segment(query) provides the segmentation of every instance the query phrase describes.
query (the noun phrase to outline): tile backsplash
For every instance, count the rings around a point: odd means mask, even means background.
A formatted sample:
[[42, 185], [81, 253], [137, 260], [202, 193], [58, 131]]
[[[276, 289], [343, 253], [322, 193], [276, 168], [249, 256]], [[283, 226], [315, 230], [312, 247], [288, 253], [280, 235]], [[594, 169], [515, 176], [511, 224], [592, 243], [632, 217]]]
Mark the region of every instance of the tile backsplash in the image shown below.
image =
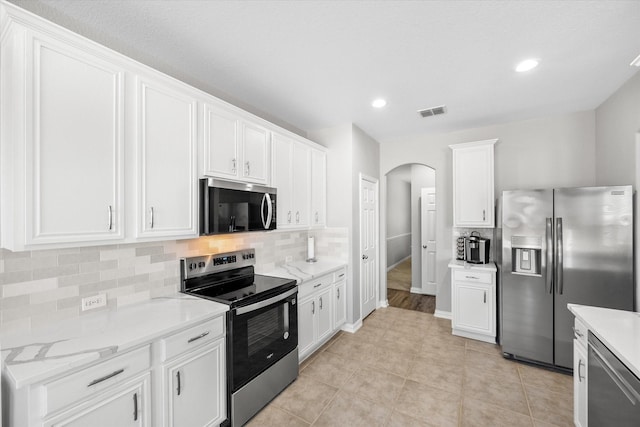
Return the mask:
[[81, 298], [101, 293], [107, 293], [107, 307], [114, 308], [170, 294], [179, 290], [179, 258], [198, 255], [231, 251], [244, 248], [254, 248], [256, 252], [256, 271], [267, 272], [285, 262], [286, 257], [291, 257], [294, 262], [306, 259], [307, 236], [315, 236], [317, 257], [348, 258], [349, 243], [347, 229], [339, 228], [329, 228], [320, 230], [304, 231], [281, 231], [214, 236], [188, 240], [154, 242], [65, 249], [16, 252], [0, 249], [0, 331], [5, 332], [24, 330], [57, 320], [77, 317], [83, 314], [80, 309]]

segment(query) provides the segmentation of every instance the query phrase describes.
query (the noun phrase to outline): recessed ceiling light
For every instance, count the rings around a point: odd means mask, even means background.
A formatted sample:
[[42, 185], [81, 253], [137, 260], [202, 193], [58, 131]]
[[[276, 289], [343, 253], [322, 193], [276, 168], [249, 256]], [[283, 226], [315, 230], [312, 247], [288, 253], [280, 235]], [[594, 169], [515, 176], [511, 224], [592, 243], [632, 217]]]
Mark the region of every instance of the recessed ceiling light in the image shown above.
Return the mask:
[[521, 62], [516, 66], [515, 70], [518, 72], [525, 72], [531, 70], [536, 67], [538, 66], [539, 62], [537, 59], [528, 59]]
[[387, 103], [385, 99], [380, 98], [378, 99], [377, 99], [372, 102], [372, 106], [375, 108], [381, 108], [385, 106], [386, 106]]

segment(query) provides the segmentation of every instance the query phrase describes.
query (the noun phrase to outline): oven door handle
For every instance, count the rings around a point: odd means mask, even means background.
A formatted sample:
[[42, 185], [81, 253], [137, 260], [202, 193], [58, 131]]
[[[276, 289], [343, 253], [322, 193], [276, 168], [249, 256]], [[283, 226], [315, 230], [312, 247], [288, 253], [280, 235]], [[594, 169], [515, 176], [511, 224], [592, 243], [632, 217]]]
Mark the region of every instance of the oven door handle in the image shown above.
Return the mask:
[[283, 300], [296, 293], [297, 293], [297, 287], [284, 293], [256, 303], [246, 306], [240, 307], [235, 310], [237, 315], [239, 315], [254, 311], [270, 305]]

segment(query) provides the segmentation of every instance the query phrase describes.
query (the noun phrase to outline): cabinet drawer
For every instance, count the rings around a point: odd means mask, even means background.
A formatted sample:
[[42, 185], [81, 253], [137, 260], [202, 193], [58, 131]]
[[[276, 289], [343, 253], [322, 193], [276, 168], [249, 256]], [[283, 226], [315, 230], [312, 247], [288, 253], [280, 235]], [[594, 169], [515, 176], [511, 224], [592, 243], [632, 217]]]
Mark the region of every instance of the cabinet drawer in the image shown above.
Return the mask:
[[125, 380], [140, 372], [150, 369], [150, 346], [145, 347], [126, 353], [96, 365], [47, 384], [43, 385], [45, 408], [47, 415], [69, 404], [93, 395]]
[[346, 268], [342, 268], [334, 273], [333, 278], [333, 282], [335, 283], [346, 279]]
[[575, 339], [578, 344], [582, 345], [586, 350], [587, 344], [588, 329], [584, 323], [582, 323], [579, 319], [575, 318], [573, 330]]
[[493, 274], [490, 272], [481, 272], [474, 270], [467, 269], [463, 270], [454, 270], [454, 281], [463, 281], [481, 283], [491, 284], [493, 280]]
[[299, 285], [299, 293], [298, 298], [301, 299], [317, 291], [322, 290], [330, 286], [333, 282], [333, 274], [328, 274], [317, 278], [310, 280]]
[[190, 328], [181, 332], [176, 333], [166, 338], [160, 340], [160, 351], [162, 361], [170, 359], [184, 352], [213, 340], [224, 334], [224, 318], [221, 316]]

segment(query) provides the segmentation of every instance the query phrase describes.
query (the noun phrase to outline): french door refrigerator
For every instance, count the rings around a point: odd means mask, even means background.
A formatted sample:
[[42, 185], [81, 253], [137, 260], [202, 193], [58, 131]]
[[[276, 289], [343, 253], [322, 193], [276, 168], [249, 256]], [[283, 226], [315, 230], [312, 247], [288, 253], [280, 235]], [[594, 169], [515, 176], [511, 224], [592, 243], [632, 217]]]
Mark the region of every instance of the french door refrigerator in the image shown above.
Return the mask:
[[567, 303], [572, 303], [627, 310], [633, 310], [634, 298], [633, 271], [633, 199], [631, 186], [567, 188], [560, 189], [504, 191], [502, 195], [502, 259], [500, 289], [500, 342], [505, 356], [571, 369], [573, 357], [573, 317], [567, 308]]

